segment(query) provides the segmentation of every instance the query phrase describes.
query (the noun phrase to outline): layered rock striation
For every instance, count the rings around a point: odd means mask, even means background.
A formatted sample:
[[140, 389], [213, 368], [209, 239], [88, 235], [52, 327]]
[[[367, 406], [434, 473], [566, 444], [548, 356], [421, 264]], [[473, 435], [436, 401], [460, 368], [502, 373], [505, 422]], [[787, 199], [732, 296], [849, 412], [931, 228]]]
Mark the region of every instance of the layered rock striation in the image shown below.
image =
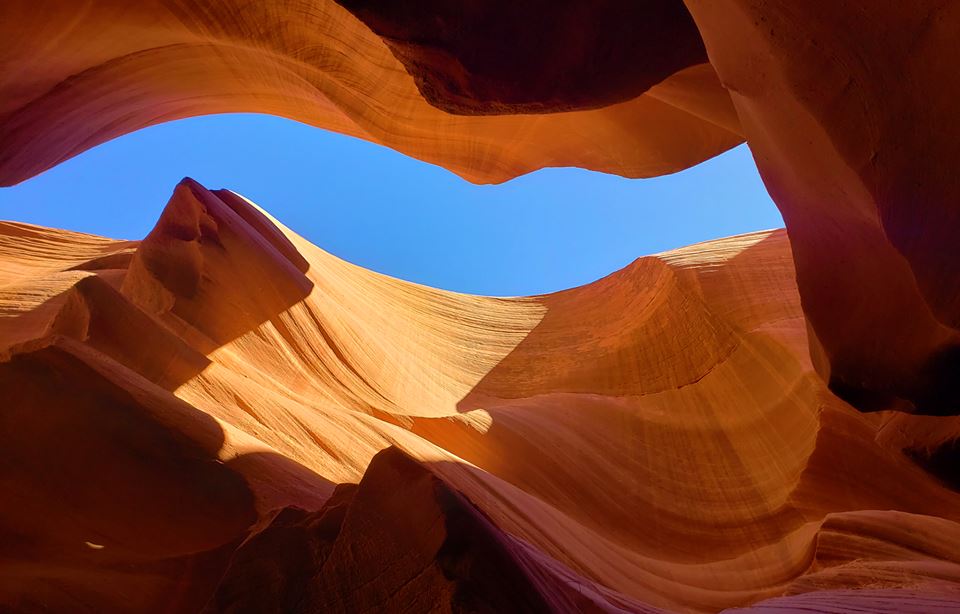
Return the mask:
[[140, 242], [118, 241], [15, 223], [0, 226], [0, 415], [6, 504], [0, 513], [0, 603], [17, 611], [362, 611], [439, 609], [457, 611], [715, 611], [754, 604], [773, 610], [822, 603], [849, 610], [883, 603], [891, 611], [960, 606], [960, 497], [937, 464], [936, 451], [948, 454], [950, 419], [887, 411], [865, 415], [832, 393], [812, 365], [787, 234], [777, 230], [740, 236], [646, 257], [592, 284], [549, 295], [520, 298], [477, 297], [427, 288], [361, 269], [322, 252], [237, 194], [184, 180], [177, 188], [152, 232]]
[[203, 114], [248, 111], [274, 114], [371, 140], [447, 168], [474, 182], [498, 182], [545, 166], [577, 166], [635, 178], [677, 172], [747, 140], [791, 234], [800, 292], [812, 331], [810, 348], [819, 372], [833, 390], [864, 411], [891, 409], [934, 415], [955, 415], [960, 398], [954, 383], [960, 375], [960, 312], [956, 206], [960, 189], [954, 170], [960, 159], [953, 101], [960, 93], [956, 70], [960, 11], [951, 2], [925, 0], [918, 5], [878, 7], [863, 1], [800, 5], [786, 0], [541, 2], [397, 3], [374, 0], [279, 0], [266, 4], [173, 0], [123, 1], [13, 0], [3, 5], [0, 25], [0, 185], [15, 184], [108, 139], [160, 122]]
[[9, 222], [0, 226], [0, 477], [8, 500], [0, 508], [0, 607], [17, 611], [375, 611], [385, 609], [473, 611], [713, 611], [731, 609], [920, 612], [958, 608], [960, 413], [959, 125], [953, 116], [960, 89], [960, 5], [939, 0], [903, 3], [712, 0], [408, 3], [373, 0], [142, 0], [9, 0], [0, 5], [0, 185], [16, 184], [109, 139], [164, 121], [211, 113], [266, 112], [377, 142], [479, 182], [499, 182], [546, 166], [575, 166], [637, 178], [681, 171], [746, 140], [788, 229], [715, 241], [645, 258], [593, 284], [545, 296], [493, 299], [439, 291], [368, 272], [325, 254], [235, 193], [181, 182], [152, 232], [141, 241], [119, 241]]

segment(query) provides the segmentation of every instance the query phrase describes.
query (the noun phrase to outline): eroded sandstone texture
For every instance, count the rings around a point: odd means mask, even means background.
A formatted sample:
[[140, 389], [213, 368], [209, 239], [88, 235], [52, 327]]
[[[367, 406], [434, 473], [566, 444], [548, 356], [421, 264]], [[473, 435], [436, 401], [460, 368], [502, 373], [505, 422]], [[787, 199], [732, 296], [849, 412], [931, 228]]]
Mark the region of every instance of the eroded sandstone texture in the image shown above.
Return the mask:
[[14, 223], [0, 225], [0, 427], [5, 504], [0, 512], [0, 603], [17, 611], [354, 611], [451, 609], [455, 611], [713, 611], [788, 595], [769, 607], [827, 602], [838, 608], [960, 606], [960, 498], [936, 463], [957, 427], [950, 419], [892, 412], [863, 414], [831, 393], [813, 366], [786, 233], [775, 231], [734, 237], [645, 258], [590, 285], [540, 297], [504, 299], [459, 295], [392, 279], [340, 261], [306, 242], [241, 197], [186, 180], [178, 186], [153, 231], [140, 242], [117, 241]]
[[398, 3], [378, 1], [9, 0], [0, 4], [0, 184], [15, 184], [108, 139], [155, 123], [204, 113], [254, 111], [281, 115], [388, 145], [477, 181], [501, 181], [544, 166], [572, 165], [640, 178], [682, 170], [746, 140], [788, 227], [652, 255], [589, 285], [545, 296], [507, 299], [458, 295], [391, 279], [342, 262], [311, 245], [237, 194], [182, 181], [149, 236], [131, 243], [14, 223], [0, 225], [0, 609], [18, 611], [715, 611], [725, 609], [921, 612], [960, 609], [960, 340], [959, 175], [960, 4], [929, 0], [906, 3], [745, 0]]
[[547, 112], [600, 107], [634, 98], [683, 69], [708, 62], [703, 42], [685, 6], [675, 0], [647, 0], [639, 3], [620, 0], [565, 1], [531, 0], [526, 2], [498, 1], [452, 3], [441, 0], [413, 3], [400, 3], [378, 0], [339, 0], [347, 8], [382, 38], [416, 81], [419, 91], [431, 104], [455, 113], [470, 114], [486, 113]]
[[[4, 0], [0, 12], [0, 185], [15, 184], [99, 143], [152, 124], [201, 114], [245, 111], [274, 114], [371, 140], [449, 169], [475, 182], [502, 181], [545, 166], [577, 166], [638, 177], [679, 171], [742, 142], [733, 105], [714, 73], [682, 12], [657, 8], [653, 15], [668, 14], [690, 50], [652, 64], [619, 61], [610, 74], [618, 80], [597, 92], [577, 93], [577, 84], [594, 81], [597, 68], [608, 64], [602, 56], [587, 65], [566, 64], [532, 94], [514, 90], [517, 81], [537, 69], [532, 60], [485, 65], [463, 87], [485, 91], [489, 104], [523, 104], [543, 107], [536, 98], [548, 93], [565, 108], [580, 111], [549, 115], [470, 117], [450, 115], [431, 105], [419, 92], [414, 79], [377, 34], [332, 0], [280, 0], [260, 3], [234, 0]], [[615, 45], [604, 36], [593, 36], [578, 47], [591, 57], [640, 47], [653, 59], [665, 55], [623, 34]], [[539, 36], [575, 31], [573, 22], [590, 18], [589, 9], [570, 7]], [[567, 43], [531, 44], [523, 34], [524, 24], [508, 24], [521, 48], [563, 49]], [[497, 34], [496, 14], [472, 2], [491, 24], [491, 32]], [[605, 52], [591, 52], [592, 42], [614, 45]], [[554, 87], [555, 80], [573, 70], [572, 80]], [[523, 68], [519, 75], [501, 74], [505, 66]], [[619, 75], [624, 71], [638, 78], [637, 85]], [[617, 14], [636, 15], [637, 10], [621, 8]], [[521, 16], [527, 3], [512, 3]], [[465, 97], [463, 105], [480, 105]]]

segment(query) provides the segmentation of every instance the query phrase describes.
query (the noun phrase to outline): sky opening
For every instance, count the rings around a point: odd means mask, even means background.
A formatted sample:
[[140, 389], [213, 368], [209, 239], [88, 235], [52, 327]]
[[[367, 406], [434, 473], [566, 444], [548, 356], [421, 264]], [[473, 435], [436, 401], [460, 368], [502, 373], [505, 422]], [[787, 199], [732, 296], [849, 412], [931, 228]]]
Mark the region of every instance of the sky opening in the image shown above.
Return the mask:
[[110, 141], [19, 185], [0, 189], [0, 218], [120, 238], [140, 239], [151, 229], [177, 181], [189, 175], [211, 189], [228, 188], [246, 196], [316, 245], [353, 263], [406, 280], [454, 291], [503, 296], [546, 293], [591, 282], [626, 265], [638, 257], [718, 237], [783, 226], [782, 218], [764, 188], [749, 150], [744, 145], [678, 174], [638, 181], [577, 169], [546, 169], [494, 186], [476, 186], [443, 169], [377, 145], [280, 118], [253, 114], [202, 116], [155, 126]]

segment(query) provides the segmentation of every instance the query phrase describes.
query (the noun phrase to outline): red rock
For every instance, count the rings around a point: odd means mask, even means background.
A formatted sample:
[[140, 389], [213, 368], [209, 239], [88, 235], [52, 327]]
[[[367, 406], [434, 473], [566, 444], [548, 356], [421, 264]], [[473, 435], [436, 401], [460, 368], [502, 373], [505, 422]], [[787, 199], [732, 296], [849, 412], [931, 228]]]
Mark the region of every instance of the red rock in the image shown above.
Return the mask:
[[545, 296], [502, 299], [442, 292], [365, 271], [322, 252], [234, 193], [182, 181], [151, 234], [138, 243], [12, 223], [0, 223], [0, 477], [7, 498], [0, 512], [0, 608], [22, 611], [369, 611], [384, 610], [711, 611], [751, 605], [761, 611], [930, 611], [960, 608], [960, 498], [956, 467], [960, 437], [960, 261], [957, 254], [960, 134], [953, 110], [960, 91], [960, 7], [943, 1], [893, 4], [727, 0], [396, 4], [357, 0], [165, 2], [11, 0], [0, 9], [0, 185], [14, 184], [109, 139], [149, 125], [199, 114], [244, 111], [271, 113], [378, 142], [483, 183], [501, 181], [545, 166], [577, 166], [638, 178], [680, 171], [746, 140], [789, 230], [739, 236], [645, 257], [593, 284]]
[[960, 129], [954, 119], [960, 80], [953, 66], [960, 53], [960, 8], [950, 3], [927, 2], [882, 7], [860, 1], [798, 6], [795, 2], [713, 1], [689, 0], [688, 5], [705, 40], [710, 59], [730, 93], [766, 185], [783, 214], [791, 236], [804, 308], [824, 352], [824, 374], [838, 392], [864, 409], [905, 407], [922, 413], [957, 414], [960, 368], [960, 306], [956, 203], [960, 196], [960, 182], [954, 169], [960, 158]]
[[507, 1], [465, 3], [427, 2], [403, 5], [375, 0], [337, 0], [383, 39], [416, 82], [419, 91], [429, 103], [449, 112], [469, 114], [541, 113], [596, 108], [630, 100], [684, 69], [708, 62], [701, 37], [683, 3], [676, 0], [649, 0], [642, 2], [603, 0], [563, 2], [531, 1], [518, 3]]
[[803, 607], [921, 609], [932, 603], [948, 607], [960, 578], [960, 495], [951, 488], [950, 451], [959, 428], [954, 418], [859, 412], [831, 392], [812, 364], [786, 233], [773, 231], [719, 240], [644, 258], [593, 284], [545, 296], [508, 299], [460, 295], [395, 280], [340, 261], [309, 244], [242, 197], [186, 181], [177, 187], [155, 228], [143, 242], [123, 242], [17, 224], [0, 225], [0, 427], [0, 479], [14, 495], [0, 516], [0, 605], [17, 610], [180, 611], [353, 611], [376, 610], [714, 611], [758, 603], [764, 608]]

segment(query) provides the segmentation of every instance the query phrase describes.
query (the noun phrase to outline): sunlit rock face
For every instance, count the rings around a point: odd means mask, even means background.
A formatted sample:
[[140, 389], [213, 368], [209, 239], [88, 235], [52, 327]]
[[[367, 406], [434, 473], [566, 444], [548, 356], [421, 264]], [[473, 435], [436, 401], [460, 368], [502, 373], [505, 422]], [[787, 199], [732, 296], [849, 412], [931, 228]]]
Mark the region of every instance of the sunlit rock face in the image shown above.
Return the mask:
[[937, 415], [957, 414], [960, 309], [957, 243], [960, 141], [954, 109], [960, 86], [954, 67], [960, 52], [960, 10], [954, 4], [930, 1], [880, 9], [870, 3], [844, 2], [825, 7], [782, 1], [676, 1], [393, 3], [370, 0], [280, 0], [269, 3], [170, 0], [124, 1], [13, 0], [3, 4], [0, 35], [0, 184], [14, 184], [108, 139], [159, 122], [207, 113], [252, 111], [276, 114], [377, 142], [447, 168], [474, 182], [497, 182], [546, 166], [576, 166], [639, 178], [680, 171], [747, 139], [791, 233], [801, 297], [813, 333], [811, 350], [820, 373], [837, 393], [863, 410], [894, 409]]
[[[15, 184], [100, 143], [152, 124], [209, 113], [252, 112], [274, 114], [387, 145], [406, 154], [445, 167], [474, 182], [499, 182], [547, 166], [575, 166], [635, 177], [649, 177], [682, 170], [743, 142], [733, 104], [706, 60], [684, 10], [653, 8], [647, 29], [654, 34], [657, 15], [666, 14], [684, 42], [682, 52], [665, 54], [622, 33], [615, 42], [596, 34], [579, 47], [597, 60], [553, 72], [537, 91], [509, 93], [516, 80], [536, 71], [535, 61], [494, 63], [477, 74], [493, 96], [521, 102], [554, 90], [554, 99], [575, 112], [547, 115], [460, 117], [442, 111], [422, 97], [415, 80], [381, 38], [334, 0], [280, 0], [260, 3], [237, 0], [36, 0], [4, 0], [0, 10], [0, 185]], [[589, 50], [595, 41], [610, 51], [642, 49], [649, 59], [641, 64], [624, 60], [611, 65]], [[570, 7], [540, 37], [569, 32], [585, 8]], [[617, 82], [598, 93], [577, 94], [578, 83], [598, 84], [595, 74], [613, 76]], [[523, 23], [510, 26], [523, 49], [542, 48], [522, 35]], [[558, 89], [551, 84], [574, 68], [577, 76]], [[515, 77], [498, 72], [512, 66], [524, 67]], [[616, 14], [630, 17], [638, 11], [621, 7]], [[496, 15], [478, 8], [475, 13], [494, 20]], [[520, 17], [527, 3], [512, 3]], [[638, 84], [619, 75], [637, 75]], [[531, 15], [532, 23], [550, 24]]]
[[809, 359], [807, 325], [796, 290], [790, 246], [784, 230], [742, 235], [644, 258], [592, 284], [536, 298], [486, 298], [431, 289], [364, 270], [321, 251], [236, 194], [183, 180], [152, 230], [142, 241], [120, 241], [14, 223], [0, 225], [0, 446], [4, 451], [0, 604], [18, 611], [485, 611], [715, 611], [780, 597], [769, 608], [828, 603], [835, 608], [960, 606], [953, 582], [960, 582], [960, 495], [950, 489], [950, 441], [956, 422], [895, 412], [863, 414], [831, 393]]
[[[386, 41], [412, 75], [426, 100], [439, 107], [457, 113], [547, 111], [617, 100], [617, 92], [639, 92], [700, 59], [701, 34], [712, 64], [732, 97], [743, 135], [748, 139], [765, 181], [784, 216], [793, 241], [803, 303], [818, 341], [813, 347], [834, 390], [862, 409], [898, 408], [928, 414], [960, 414], [960, 241], [960, 181], [955, 169], [960, 162], [960, 126], [955, 120], [960, 81], [954, 66], [960, 55], [960, 9], [953, 3], [929, 2], [879, 9], [870, 2], [839, 2], [827, 7], [784, 1], [729, 0], [620, 2], [561, 2], [552, 10], [537, 3], [466, 3], [417, 3], [416, 8], [371, 0], [340, 0]], [[583, 66], [589, 66], [590, 79], [579, 78]], [[688, 7], [700, 32], [690, 25]]]
[[120, 241], [14, 223], [0, 223], [0, 452], [0, 609], [18, 611], [713, 611], [746, 606], [768, 611], [937, 611], [960, 608], [960, 381], [959, 124], [953, 120], [960, 91], [960, 5], [947, 2], [892, 3], [733, 0], [408, 3], [366, 1], [9, 0], [0, 6], [0, 184], [15, 184], [106, 140], [155, 123], [208, 113], [256, 110], [376, 141], [479, 182], [499, 182], [542, 167], [572, 165], [639, 178], [679, 171], [746, 140], [788, 230], [743, 235], [647, 257], [592, 284], [545, 296], [504, 299], [447, 293], [378, 275], [332, 258], [235, 193], [183, 180], [147, 238]]

